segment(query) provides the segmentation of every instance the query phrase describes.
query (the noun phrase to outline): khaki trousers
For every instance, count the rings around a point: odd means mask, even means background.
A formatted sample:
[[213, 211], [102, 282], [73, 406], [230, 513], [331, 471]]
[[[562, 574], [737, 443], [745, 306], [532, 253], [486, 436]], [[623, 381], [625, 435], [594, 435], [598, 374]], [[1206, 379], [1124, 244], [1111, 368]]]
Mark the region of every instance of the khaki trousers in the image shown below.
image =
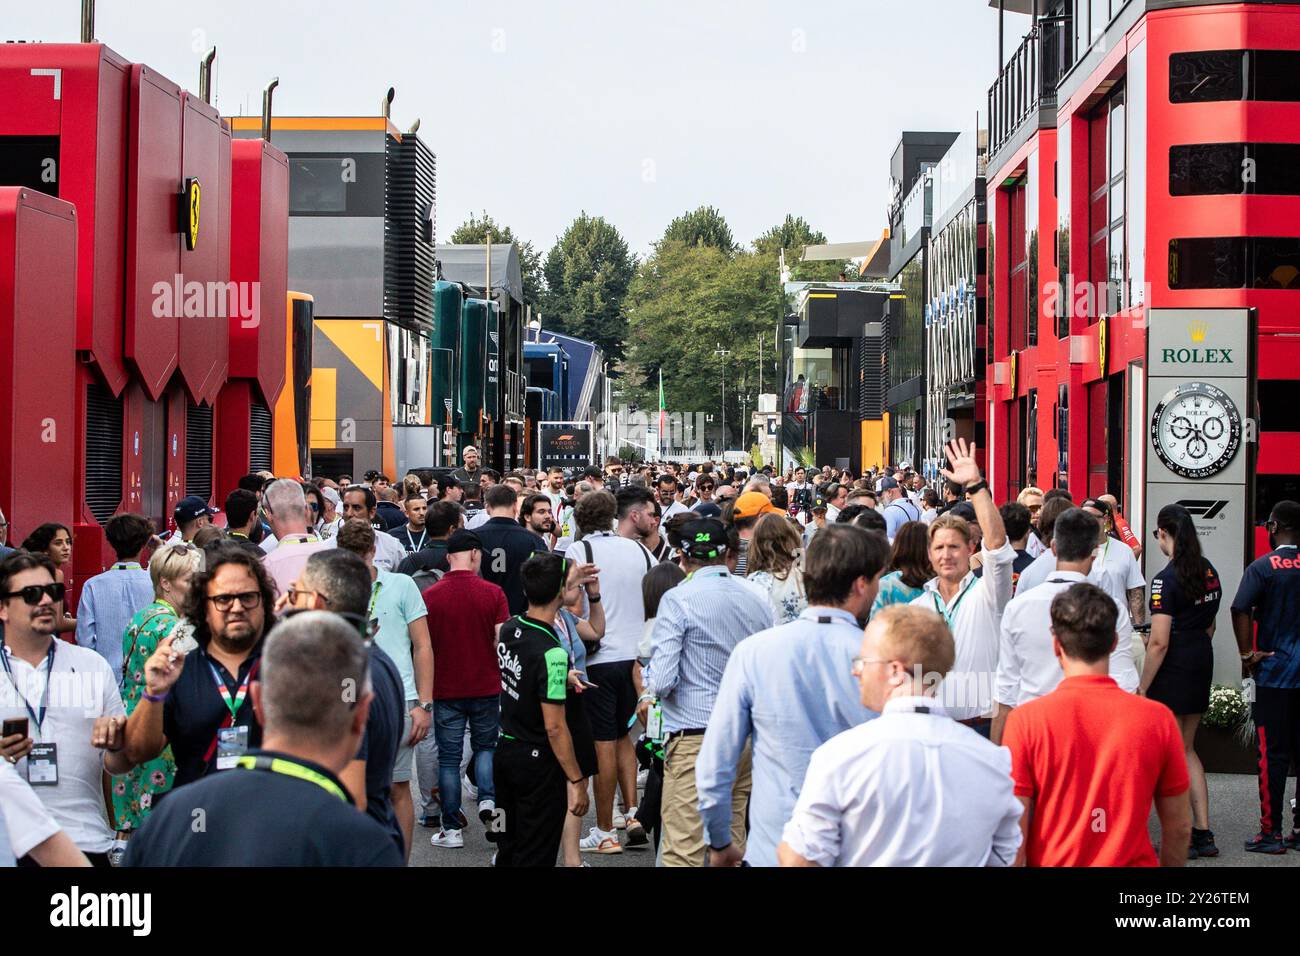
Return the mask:
[[[703, 735], [675, 737], [669, 742], [665, 755], [661, 818], [662, 835], [660, 865], [667, 867], [705, 867], [708, 859], [708, 848], [698, 808], [695, 774], [695, 764], [702, 747]], [[751, 749], [747, 745], [739, 761], [733, 793], [731, 835], [732, 843], [743, 852], [746, 840], [746, 815], [752, 784], [752, 766]]]

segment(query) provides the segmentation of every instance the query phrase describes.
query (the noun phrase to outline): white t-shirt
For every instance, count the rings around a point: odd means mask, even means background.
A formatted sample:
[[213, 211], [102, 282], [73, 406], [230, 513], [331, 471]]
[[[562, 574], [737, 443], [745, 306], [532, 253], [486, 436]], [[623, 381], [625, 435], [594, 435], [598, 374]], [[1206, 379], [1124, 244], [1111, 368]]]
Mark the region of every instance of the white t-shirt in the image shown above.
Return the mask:
[[[4, 647], [13, 680], [0, 669], [0, 719], [29, 718], [29, 735], [35, 743], [53, 742], [57, 748], [57, 785], [32, 787], [45, 809], [84, 853], [104, 853], [110, 849], [114, 836], [107, 820], [101, 783], [104, 770], [104, 752], [91, 746], [94, 720], [100, 717], [126, 715], [114, 672], [102, 656], [92, 650], [55, 640], [51, 682], [44, 658], [36, 669]], [[49, 682], [47, 709], [40, 728], [30, 718], [23, 700], [38, 714]], [[13, 767], [24, 781], [30, 780], [26, 756]]]
[[661, 519], [661, 529], [673, 517], [678, 514], [685, 513], [691, 510], [688, 506], [679, 501], [674, 501], [668, 507], [663, 509]]
[[[1047, 581], [1013, 598], [1003, 613], [995, 695], [999, 703], [1016, 707], [1050, 693], [1064, 679], [1061, 667], [1053, 651], [1050, 610], [1053, 599], [1074, 584], [1086, 581], [1085, 576], [1077, 572], [1057, 570]], [[1132, 693], [1138, 689], [1139, 681], [1132, 654], [1132, 623], [1125, 604], [1116, 601], [1118, 612], [1116, 626], [1117, 644], [1110, 656], [1110, 675], [1123, 690]]]
[[1019, 823], [1022, 807], [1013, 790], [1010, 752], [948, 717], [941, 704], [931, 698], [907, 697], [887, 701], [880, 716], [834, 736], [813, 752], [795, 808], [783, 831], [783, 840], [802, 857], [821, 866], [1011, 866], [1022, 839]]
[[599, 579], [606, 624], [604, 636], [596, 652], [588, 654], [587, 665], [636, 660], [645, 621], [642, 580], [656, 562], [651, 554], [641, 543], [607, 532], [597, 532], [586, 536], [571, 546], [566, 553], [569, 559], [585, 562], [589, 545], [593, 561], [600, 570]]

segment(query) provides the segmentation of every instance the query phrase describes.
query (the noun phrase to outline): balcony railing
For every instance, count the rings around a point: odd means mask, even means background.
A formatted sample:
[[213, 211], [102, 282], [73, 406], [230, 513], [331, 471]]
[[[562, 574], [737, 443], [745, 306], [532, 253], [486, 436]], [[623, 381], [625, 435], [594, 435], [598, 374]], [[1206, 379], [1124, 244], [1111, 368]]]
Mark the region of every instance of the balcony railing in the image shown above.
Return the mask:
[[988, 94], [989, 138], [989, 155], [995, 155], [1030, 118], [1036, 118], [1044, 110], [1054, 112], [1056, 108], [1056, 86], [1070, 65], [1069, 20], [1062, 17], [1040, 19], [1003, 68]]

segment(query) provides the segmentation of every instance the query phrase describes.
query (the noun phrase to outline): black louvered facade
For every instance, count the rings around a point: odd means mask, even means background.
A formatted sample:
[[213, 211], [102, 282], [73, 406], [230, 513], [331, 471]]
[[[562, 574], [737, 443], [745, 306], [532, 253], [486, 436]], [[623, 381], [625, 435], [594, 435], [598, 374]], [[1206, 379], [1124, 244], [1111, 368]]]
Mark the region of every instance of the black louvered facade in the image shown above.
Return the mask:
[[253, 401], [250, 410], [250, 472], [265, 471], [272, 471], [272, 416], [270, 410], [262, 402]]
[[384, 263], [384, 318], [408, 327], [431, 329], [433, 321], [433, 287], [436, 275], [434, 214], [436, 207], [436, 159], [432, 151], [413, 134], [406, 134], [399, 139], [389, 134], [386, 145], [386, 167]]
[[85, 493], [86, 503], [93, 516], [102, 526], [113, 515], [122, 499], [123, 407], [121, 399], [113, 396], [109, 389], [97, 383], [88, 385], [86, 398], [87, 406], [85, 446]]
[[882, 335], [865, 336], [860, 340], [859, 359], [860, 386], [859, 391], [859, 412], [862, 420], [877, 420], [883, 417], [887, 370], [885, 362], [885, 353]]
[[213, 428], [213, 411], [211, 406], [190, 404], [187, 408], [186, 423], [186, 495], [198, 496], [206, 501], [212, 496]]

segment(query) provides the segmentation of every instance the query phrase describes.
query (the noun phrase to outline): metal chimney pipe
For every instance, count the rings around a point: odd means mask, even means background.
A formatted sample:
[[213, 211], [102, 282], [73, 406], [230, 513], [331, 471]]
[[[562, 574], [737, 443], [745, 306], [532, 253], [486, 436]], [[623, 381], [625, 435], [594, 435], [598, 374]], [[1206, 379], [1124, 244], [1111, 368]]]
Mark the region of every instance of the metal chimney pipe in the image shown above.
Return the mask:
[[395, 88], [390, 87], [387, 92], [381, 104], [381, 115], [386, 120], [390, 119], [391, 113], [391, 105], [395, 97]]
[[266, 142], [271, 142], [271, 127], [273, 92], [280, 80], [276, 76], [268, 83], [263, 92], [262, 123], [262, 137]]
[[201, 62], [199, 74], [199, 95], [205, 103], [211, 104], [211, 78], [212, 66], [217, 54], [217, 49], [214, 45], [207, 53]]
[[82, 0], [81, 7], [81, 43], [90, 43], [94, 42], [94, 32], [95, 18], [94, 11], [95, 7], [94, 0]]

